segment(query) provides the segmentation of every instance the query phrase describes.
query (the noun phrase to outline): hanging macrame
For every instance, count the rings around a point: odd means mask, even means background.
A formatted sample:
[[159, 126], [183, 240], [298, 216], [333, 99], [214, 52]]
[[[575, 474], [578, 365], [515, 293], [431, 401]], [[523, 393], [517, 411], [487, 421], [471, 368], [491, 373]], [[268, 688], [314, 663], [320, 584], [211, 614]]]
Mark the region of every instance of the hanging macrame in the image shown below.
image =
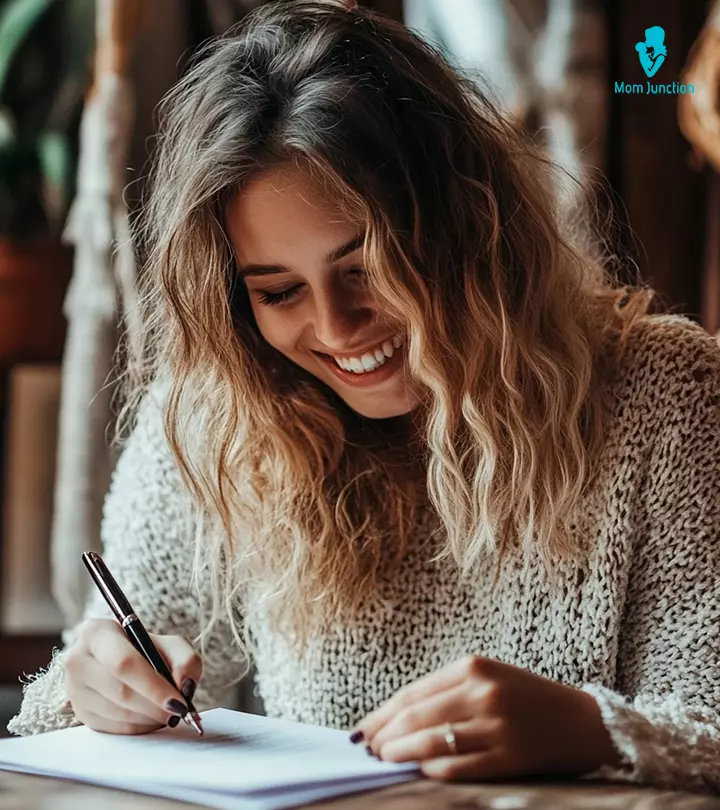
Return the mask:
[[[451, 4], [443, 0], [414, 0], [405, 4], [405, 23], [442, 48], [456, 65], [490, 86], [493, 97], [503, 111], [524, 121], [527, 127], [545, 146], [550, 157], [574, 177], [587, 180], [591, 170], [604, 167], [608, 100], [606, 23], [598, 0], [458, 0]], [[569, 204], [574, 197], [578, 186], [559, 179], [559, 197]]]
[[694, 85], [695, 92], [680, 95], [678, 101], [678, 119], [681, 130], [692, 146], [694, 167], [701, 168], [707, 162], [714, 170], [708, 181], [706, 243], [705, 262], [702, 297], [702, 320], [705, 327], [720, 336], [720, 259], [720, 169], [720, 103], [718, 99], [720, 91], [720, 0], [716, 0], [712, 7], [705, 26], [691, 51], [681, 79], [682, 83]]
[[135, 265], [123, 195], [127, 151], [133, 122], [133, 95], [126, 73], [127, 56], [139, 5], [137, 0], [97, 0], [96, 26], [97, 36], [94, 83], [86, 101], [81, 126], [77, 193], [68, 218], [64, 238], [74, 245], [74, 271], [63, 306], [68, 325], [64, 357], [51, 553], [53, 594], [68, 625], [74, 624], [82, 615], [88, 584], [78, 560], [85, 549], [98, 549], [102, 506], [109, 483], [111, 460], [106, 435], [110, 419], [110, 392], [107, 384], [117, 343], [119, 317], [125, 318], [130, 341], [139, 339], [135, 293]]

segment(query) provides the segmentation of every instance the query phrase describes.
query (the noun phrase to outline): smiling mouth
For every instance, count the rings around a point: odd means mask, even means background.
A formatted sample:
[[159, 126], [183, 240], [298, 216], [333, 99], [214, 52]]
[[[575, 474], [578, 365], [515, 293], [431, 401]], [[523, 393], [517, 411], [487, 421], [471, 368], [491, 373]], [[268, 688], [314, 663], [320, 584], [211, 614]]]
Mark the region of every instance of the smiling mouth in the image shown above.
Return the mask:
[[350, 386], [363, 388], [381, 383], [394, 376], [401, 367], [404, 361], [404, 352], [401, 344], [386, 361], [375, 367], [361, 371], [342, 367], [338, 364], [333, 356], [326, 353], [311, 350], [331, 372], [333, 376]]
[[[337, 368], [348, 373], [362, 373], [362, 370], [358, 369], [348, 369], [338, 363], [334, 356], [334, 355], [316, 351], [311, 349], [312, 353], [330, 362]], [[373, 369], [365, 369], [365, 373], [368, 374], [381, 368], [400, 351], [400, 347], [398, 345], [391, 356], [389, 357], [385, 354], [385, 360], [378, 366]], [[375, 352], [363, 352], [362, 355], [369, 354], [374, 356]], [[358, 356], [353, 359], [359, 359], [359, 356]]]
[[[341, 369], [360, 372], [364, 370], [370, 372], [375, 363], [385, 364], [403, 345], [403, 341], [400, 335], [393, 335], [375, 344], [372, 348], [357, 352], [352, 355], [342, 356], [325, 353], [315, 350], [311, 350], [313, 354], [324, 359], [329, 359], [336, 363]], [[367, 357], [372, 364], [369, 368], [365, 362]], [[346, 364], [350, 364], [350, 368], [346, 368]]]

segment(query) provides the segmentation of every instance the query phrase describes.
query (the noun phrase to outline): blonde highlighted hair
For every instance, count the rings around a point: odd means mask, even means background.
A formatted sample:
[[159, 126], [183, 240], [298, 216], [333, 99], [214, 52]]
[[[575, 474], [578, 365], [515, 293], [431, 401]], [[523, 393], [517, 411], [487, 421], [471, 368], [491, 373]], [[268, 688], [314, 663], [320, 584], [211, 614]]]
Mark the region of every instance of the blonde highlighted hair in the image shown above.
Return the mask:
[[[397, 23], [344, 3], [292, 1], [261, 6], [225, 36], [206, 45], [163, 103], [159, 145], [138, 236], [146, 253], [142, 300], [144, 330], [141, 355], [131, 355], [124, 378], [123, 434], [150, 382], [161, 375], [169, 380], [164, 422], [168, 439], [196, 507], [196, 574], [212, 579], [214, 598], [204, 633], [221, 617], [234, 618], [239, 604], [247, 620], [235, 637], [241, 648], [251, 647], [250, 619], [261, 614], [302, 648], [322, 621], [349, 620], [404, 555], [417, 518], [418, 493], [413, 481], [398, 477], [389, 462], [403, 455], [424, 470], [427, 501], [443, 527], [437, 555], [455, 558], [460, 575], [493, 550], [500, 560], [511, 544], [537, 549], [545, 562], [578, 556], [579, 546], [571, 531], [572, 516], [590, 479], [603, 434], [603, 386], [628, 326], [647, 311], [646, 290], [618, 288], [581, 211], [571, 221], [556, 204], [554, 168], [527, 137], [501, 115], [481, 87], [454, 71], [434, 49]], [[303, 165], [334, 188], [340, 209], [366, 223], [365, 269], [380, 306], [403, 324], [410, 373], [424, 395], [414, 416], [422, 443], [409, 449], [381, 423], [359, 417], [328, 387], [269, 346], [259, 332], [222, 225], [228, 201], [263, 170], [292, 160]]]

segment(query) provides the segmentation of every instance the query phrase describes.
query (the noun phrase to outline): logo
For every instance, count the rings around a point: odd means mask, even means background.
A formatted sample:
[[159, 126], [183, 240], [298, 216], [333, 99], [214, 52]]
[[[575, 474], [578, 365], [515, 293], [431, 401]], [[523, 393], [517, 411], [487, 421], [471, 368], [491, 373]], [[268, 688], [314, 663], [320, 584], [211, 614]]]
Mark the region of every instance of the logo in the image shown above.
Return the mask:
[[[665, 29], [659, 26], [653, 26], [645, 29], [645, 40], [636, 43], [635, 49], [638, 54], [640, 64], [648, 79], [653, 78], [665, 61], [667, 56], [667, 47], [665, 43]], [[623, 81], [614, 81], [614, 94], [659, 95], [671, 95], [694, 94], [696, 88], [691, 84], [685, 84], [675, 81], [668, 83], [648, 81], [644, 84], [634, 83]]]
[[665, 60], [667, 53], [667, 48], [664, 43], [665, 35], [664, 29], [659, 26], [654, 26], [645, 30], [645, 41], [638, 42], [635, 47], [639, 57], [640, 62], [648, 78], [652, 78], [657, 72]]

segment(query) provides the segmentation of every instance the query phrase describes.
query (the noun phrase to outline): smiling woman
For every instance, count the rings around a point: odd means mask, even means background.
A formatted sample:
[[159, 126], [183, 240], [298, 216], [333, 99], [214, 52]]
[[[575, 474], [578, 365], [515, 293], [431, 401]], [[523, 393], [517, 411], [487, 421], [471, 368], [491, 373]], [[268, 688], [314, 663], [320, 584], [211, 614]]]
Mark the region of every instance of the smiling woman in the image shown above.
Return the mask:
[[365, 240], [365, 224], [342, 217], [342, 205], [297, 160], [261, 174], [240, 191], [225, 210], [226, 227], [241, 278], [245, 279], [255, 324], [269, 345], [333, 389], [355, 412], [374, 420], [407, 414], [421, 401], [404, 363], [403, 326], [380, 309], [366, 280], [362, 250]]
[[[108, 564], [169, 661], [178, 686], [200, 709], [221, 704], [253, 655], [267, 714], [351, 730], [383, 759], [417, 759], [429, 776], [475, 778], [546, 773], [584, 774], [699, 790], [720, 790], [717, 639], [720, 594], [718, 531], [720, 524], [720, 350], [708, 334], [680, 316], [647, 314], [648, 290], [619, 289], [580, 210], [569, 220], [554, 196], [553, 167], [494, 107], [481, 88], [457, 75], [435, 50], [398, 24], [341, 2], [297, 0], [264, 5], [224, 37], [207, 45], [163, 104], [160, 146], [140, 236], [146, 251], [143, 355], [129, 357], [123, 426], [133, 425], [106, 503], [103, 541]], [[183, 709], [94, 601], [44, 675], [30, 684], [12, 731], [30, 733], [79, 722], [116, 734], [154, 729]]]

